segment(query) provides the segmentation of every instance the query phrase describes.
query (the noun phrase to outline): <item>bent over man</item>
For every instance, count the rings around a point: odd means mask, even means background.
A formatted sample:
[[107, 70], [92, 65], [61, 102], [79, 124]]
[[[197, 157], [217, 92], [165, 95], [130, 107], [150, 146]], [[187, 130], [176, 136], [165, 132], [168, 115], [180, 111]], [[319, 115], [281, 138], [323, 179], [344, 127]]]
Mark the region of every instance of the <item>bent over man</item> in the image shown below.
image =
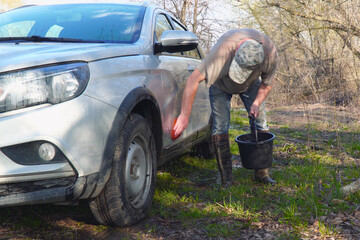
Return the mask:
[[[229, 144], [229, 137], [228, 132], [230, 120], [230, 102], [233, 94], [239, 94], [250, 117], [250, 126], [256, 127], [258, 131], [269, 131], [266, 119], [265, 106], [264, 101], [270, 91], [274, 76], [277, 68], [278, 56], [275, 46], [271, 40], [265, 35], [253, 29], [237, 29], [229, 31], [222, 36], [199, 66], [194, 71], [190, 76], [187, 81], [182, 100], [182, 105], [181, 112], [174, 127], [175, 136], [179, 136], [184, 131], [188, 124], [193, 102], [200, 82], [205, 80], [209, 91], [213, 122], [212, 137], [212, 141], [221, 177], [222, 186], [227, 187], [233, 184], [232, 169], [232, 162]], [[268, 169], [259, 169], [255, 171], [255, 179], [264, 183], [274, 184], [276, 182], [270, 178]], [[256, 119], [254, 125], [252, 119]]]

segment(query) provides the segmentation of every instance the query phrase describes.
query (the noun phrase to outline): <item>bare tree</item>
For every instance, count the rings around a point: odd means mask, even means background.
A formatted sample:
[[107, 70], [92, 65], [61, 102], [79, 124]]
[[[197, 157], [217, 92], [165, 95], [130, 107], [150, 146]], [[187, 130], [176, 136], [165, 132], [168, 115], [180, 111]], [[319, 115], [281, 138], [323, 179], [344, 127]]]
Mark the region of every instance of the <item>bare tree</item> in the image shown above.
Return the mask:
[[211, 16], [211, 12], [214, 11], [213, 6], [210, 1], [204, 0], [156, 0], [154, 1], [172, 14], [182, 22], [189, 30], [194, 32], [199, 37], [201, 44], [206, 52], [208, 52], [218, 37], [220, 32], [226, 31], [227, 27], [223, 22], [219, 21]]
[[275, 88], [277, 99], [281, 94], [290, 102], [306, 101], [311, 102], [320, 102], [336, 104], [348, 104], [357, 101], [357, 92], [360, 86], [359, 77], [359, 51], [358, 46], [360, 29], [359, 24], [359, 5], [357, 1], [331, 0], [289, 0], [285, 1], [277, 0], [232, 0], [233, 5], [247, 13], [246, 19], [242, 19], [240, 28], [249, 26], [259, 29], [275, 41], [282, 59], [277, 78], [280, 87]]
[[269, 7], [276, 7], [279, 11], [283, 11], [293, 16], [297, 16], [305, 21], [311, 21], [314, 23], [311, 30], [317, 30], [328, 29], [333, 31], [340, 36], [343, 41], [354, 54], [360, 59], [360, 53], [356, 46], [358, 45], [356, 40], [360, 37], [359, 14], [359, 4], [355, 1], [322, 0], [314, 1], [309, 1], [297, 0], [289, 1], [267, 0], [266, 2]]

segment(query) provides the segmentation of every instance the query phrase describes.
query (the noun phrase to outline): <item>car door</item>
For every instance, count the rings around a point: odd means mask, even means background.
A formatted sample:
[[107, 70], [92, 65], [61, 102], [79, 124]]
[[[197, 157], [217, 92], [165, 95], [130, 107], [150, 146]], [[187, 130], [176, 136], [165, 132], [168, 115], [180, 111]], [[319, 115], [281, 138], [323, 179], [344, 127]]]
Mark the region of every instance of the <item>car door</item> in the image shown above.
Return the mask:
[[[163, 118], [163, 124], [164, 134], [163, 141], [165, 147], [173, 144], [174, 142], [170, 137], [172, 126], [175, 118], [180, 114], [181, 108], [182, 96], [187, 80], [190, 75], [201, 61], [201, 56], [198, 49], [187, 52], [169, 53], [160, 53], [155, 56], [159, 64], [158, 68], [162, 73], [162, 77], [166, 82], [161, 83], [169, 86], [168, 90], [174, 91], [174, 95], [170, 102], [168, 99], [168, 104], [172, 104], [162, 116]], [[188, 141], [197, 138], [197, 132], [208, 125], [210, 117], [210, 107], [208, 90], [205, 85], [204, 81], [200, 83], [200, 84], [193, 106], [187, 129], [184, 131], [177, 141], [184, 140], [186, 137]], [[161, 38], [161, 34], [166, 30], [186, 30], [182, 25], [165, 13], [159, 12], [156, 16], [154, 32], [155, 43]]]

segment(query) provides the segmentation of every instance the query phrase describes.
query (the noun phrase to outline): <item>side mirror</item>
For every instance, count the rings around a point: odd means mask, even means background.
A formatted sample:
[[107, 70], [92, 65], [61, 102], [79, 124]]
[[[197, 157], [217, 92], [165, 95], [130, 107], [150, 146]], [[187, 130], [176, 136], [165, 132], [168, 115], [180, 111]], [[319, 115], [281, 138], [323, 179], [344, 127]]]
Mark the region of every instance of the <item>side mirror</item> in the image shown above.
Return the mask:
[[173, 53], [178, 52], [189, 51], [195, 49], [198, 45], [198, 37], [193, 33], [188, 31], [174, 30], [167, 30], [162, 33], [161, 38], [159, 42], [155, 44], [155, 54], [158, 53], [164, 52]]

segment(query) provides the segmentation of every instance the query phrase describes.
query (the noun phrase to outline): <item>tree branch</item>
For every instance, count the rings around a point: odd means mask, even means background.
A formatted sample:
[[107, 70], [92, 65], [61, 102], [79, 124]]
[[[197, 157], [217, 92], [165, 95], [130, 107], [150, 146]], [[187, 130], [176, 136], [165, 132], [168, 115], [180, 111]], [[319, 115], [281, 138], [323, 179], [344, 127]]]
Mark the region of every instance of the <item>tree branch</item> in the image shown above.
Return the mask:
[[313, 20], [325, 23], [330, 25], [330, 29], [336, 29], [345, 32], [350, 33], [356, 36], [360, 36], [360, 28], [357, 27], [348, 22], [345, 24], [338, 20], [333, 18], [329, 18], [331, 17], [327, 15], [326, 16], [322, 16], [318, 14], [314, 13], [313, 15], [306, 14], [305, 12], [300, 12], [293, 9], [289, 8], [278, 2], [270, 2], [266, 0], [267, 5], [271, 7], [275, 7], [283, 10], [294, 16], [296, 16], [309, 20]]
[[358, 179], [350, 184], [349, 184], [345, 186], [344, 186], [340, 189], [344, 197], [348, 196], [355, 192], [360, 191], [360, 178]]

